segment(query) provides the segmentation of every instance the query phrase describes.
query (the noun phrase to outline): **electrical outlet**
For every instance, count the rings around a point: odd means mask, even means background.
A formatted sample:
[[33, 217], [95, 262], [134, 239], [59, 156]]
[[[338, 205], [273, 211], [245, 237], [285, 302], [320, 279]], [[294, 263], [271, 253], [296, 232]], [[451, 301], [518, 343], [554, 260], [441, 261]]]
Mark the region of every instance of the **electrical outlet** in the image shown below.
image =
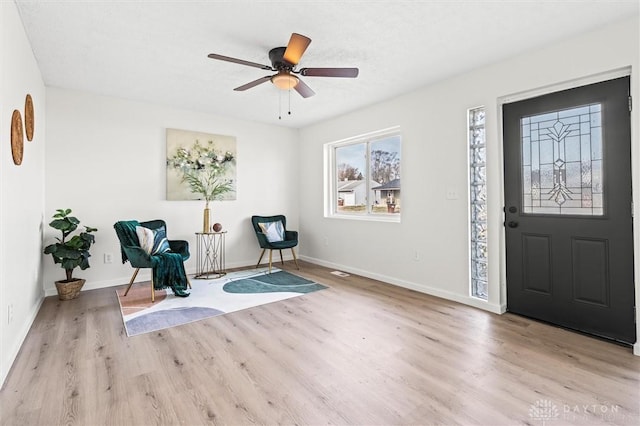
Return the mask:
[[7, 310], [8, 311], [8, 315], [7, 320], [9, 325], [13, 320], [13, 309], [14, 311], [13, 305], [14, 304], [10, 303]]
[[328, 237], [325, 236], [323, 239], [324, 243], [325, 246], [329, 246], [329, 241]]
[[113, 261], [113, 254], [111, 253], [104, 253], [104, 263], [107, 264], [111, 264]]
[[455, 189], [449, 188], [446, 191], [446, 199], [449, 200], [455, 200], [459, 198], [458, 192]]
[[415, 250], [413, 260], [416, 261], [420, 261], [421, 259], [421, 253], [417, 250]]

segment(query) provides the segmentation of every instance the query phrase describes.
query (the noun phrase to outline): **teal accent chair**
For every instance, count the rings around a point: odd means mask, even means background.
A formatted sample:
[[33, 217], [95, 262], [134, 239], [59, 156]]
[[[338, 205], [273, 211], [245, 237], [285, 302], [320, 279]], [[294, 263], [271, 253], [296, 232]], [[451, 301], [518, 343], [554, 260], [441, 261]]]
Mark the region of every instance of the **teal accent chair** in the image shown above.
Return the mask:
[[[282, 254], [282, 249], [291, 249], [294, 261], [299, 271], [299, 267], [294, 249], [298, 244], [298, 232], [289, 230], [286, 229], [286, 218], [284, 215], [264, 216], [257, 216], [253, 215], [251, 220], [255, 233], [262, 251], [256, 267], [259, 267], [266, 250], [269, 250], [269, 273], [271, 273], [272, 261], [272, 254], [273, 250], [278, 250], [280, 254], [281, 262], [284, 265]], [[269, 243], [259, 224], [263, 224], [281, 221], [284, 229], [284, 241], [270, 242]]]
[[[137, 235], [128, 231], [128, 227], [124, 226], [125, 221], [119, 221], [114, 224], [115, 230], [121, 245], [122, 264], [125, 264], [128, 260], [132, 267], [136, 268], [124, 294], [126, 297], [138, 273], [141, 268], [154, 268], [158, 266], [160, 262], [160, 257], [148, 254], [145, 250], [140, 247]], [[183, 240], [168, 240], [172, 252], [180, 254], [184, 263], [190, 256], [188, 241]], [[163, 227], [167, 229], [165, 221], [161, 219], [142, 222], [139, 222], [141, 226], [151, 229], [155, 231]], [[152, 272], [151, 277], [151, 301], [155, 302], [155, 290]], [[188, 286], [191, 287], [188, 277], [186, 277]]]

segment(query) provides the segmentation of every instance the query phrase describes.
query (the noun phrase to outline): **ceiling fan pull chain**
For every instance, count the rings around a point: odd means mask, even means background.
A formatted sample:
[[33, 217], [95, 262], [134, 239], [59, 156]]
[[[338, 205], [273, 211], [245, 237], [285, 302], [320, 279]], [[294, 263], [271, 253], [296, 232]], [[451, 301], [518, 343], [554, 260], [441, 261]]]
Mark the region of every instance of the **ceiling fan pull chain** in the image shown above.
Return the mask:
[[288, 93], [288, 115], [291, 115], [291, 88], [289, 88]]
[[279, 97], [279, 120], [281, 120], [281, 98], [282, 94], [280, 91], [278, 95]]

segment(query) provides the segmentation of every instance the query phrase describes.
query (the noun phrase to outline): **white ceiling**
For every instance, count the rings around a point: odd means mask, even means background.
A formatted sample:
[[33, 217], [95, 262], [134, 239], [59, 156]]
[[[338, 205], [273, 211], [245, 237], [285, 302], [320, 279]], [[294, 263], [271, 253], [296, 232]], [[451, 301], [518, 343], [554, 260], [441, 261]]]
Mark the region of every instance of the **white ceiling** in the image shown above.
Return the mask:
[[[578, 0], [566, 1], [530, 0], [368, 1], [178, 1], [160, 0], [78, 1], [15, 0], [46, 85], [168, 105], [179, 108], [298, 128], [405, 93], [428, 84], [606, 24], [639, 14], [639, 0]], [[313, 40], [297, 67], [360, 67], [358, 79], [303, 77], [305, 81], [317, 94], [305, 100], [293, 91], [290, 97], [292, 115], [286, 115], [290, 95], [267, 83], [243, 92], [234, 92], [233, 88], [271, 73], [259, 69], [206, 58], [210, 52], [270, 65], [267, 52], [272, 48], [286, 45], [292, 32], [304, 34]], [[278, 120], [279, 102], [282, 102], [282, 119]]]

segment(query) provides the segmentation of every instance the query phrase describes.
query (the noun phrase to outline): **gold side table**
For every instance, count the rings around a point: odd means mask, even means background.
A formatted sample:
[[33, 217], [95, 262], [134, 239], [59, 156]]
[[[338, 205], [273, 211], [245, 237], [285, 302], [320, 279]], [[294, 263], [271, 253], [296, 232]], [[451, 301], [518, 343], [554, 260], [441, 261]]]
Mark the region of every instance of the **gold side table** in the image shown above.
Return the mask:
[[225, 238], [227, 231], [220, 232], [210, 232], [204, 233], [200, 232], [196, 232], [197, 245], [196, 252], [196, 271], [195, 278], [201, 278], [212, 279], [219, 278], [226, 275], [225, 266]]

